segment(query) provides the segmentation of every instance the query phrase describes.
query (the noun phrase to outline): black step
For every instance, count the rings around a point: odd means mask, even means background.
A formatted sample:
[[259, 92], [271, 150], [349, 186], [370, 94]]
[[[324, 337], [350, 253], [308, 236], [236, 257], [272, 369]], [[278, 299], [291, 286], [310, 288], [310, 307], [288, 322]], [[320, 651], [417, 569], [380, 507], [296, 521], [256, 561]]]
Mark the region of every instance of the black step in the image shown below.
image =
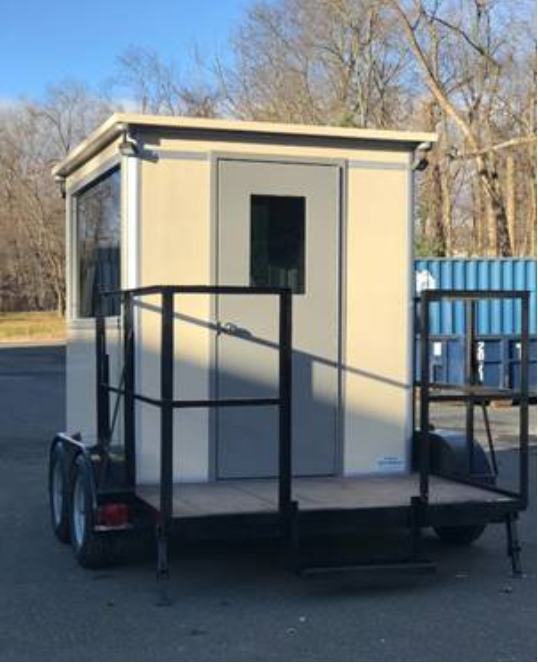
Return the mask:
[[334, 575], [369, 574], [392, 572], [431, 573], [436, 572], [436, 565], [433, 561], [425, 560], [396, 560], [383, 562], [377, 561], [356, 564], [336, 565], [311, 565], [299, 567], [298, 573], [301, 577], [308, 578], [315, 578]]

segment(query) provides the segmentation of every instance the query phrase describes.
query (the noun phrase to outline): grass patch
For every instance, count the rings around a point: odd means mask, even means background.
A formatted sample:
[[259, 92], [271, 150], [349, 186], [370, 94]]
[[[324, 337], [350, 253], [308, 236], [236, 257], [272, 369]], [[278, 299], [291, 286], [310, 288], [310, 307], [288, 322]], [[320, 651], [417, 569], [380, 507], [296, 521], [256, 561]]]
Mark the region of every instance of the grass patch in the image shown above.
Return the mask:
[[65, 319], [54, 312], [12, 312], [8, 313], [0, 313], [0, 342], [17, 342], [65, 340]]

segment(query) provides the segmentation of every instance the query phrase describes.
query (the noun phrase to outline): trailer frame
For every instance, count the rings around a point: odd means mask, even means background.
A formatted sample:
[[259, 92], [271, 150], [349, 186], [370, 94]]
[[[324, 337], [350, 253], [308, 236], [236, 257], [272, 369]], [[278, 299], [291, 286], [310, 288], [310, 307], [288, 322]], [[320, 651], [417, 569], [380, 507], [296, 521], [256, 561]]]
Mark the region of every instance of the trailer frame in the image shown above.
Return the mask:
[[[61, 445], [68, 453], [70, 467], [80, 455], [90, 474], [91, 506], [95, 513], [95, 529], [104, 537], [141, 527], [153, 527], [157, 537], [157, 577], [166, 578], [169, 570], [168, 549], [172, 528], [186, 538], [227, 537], [233, 534], [278, 537], [289, 545], [293, 566], [307, 574], [315, 575], [330, 568], [321, 561], [307, 567], [301, 564], [301, 543], [306, 535], [318, 533], [351, 532], [370, 527], [402, 527], [408, 529], [410, 537], [409, 555], [405, 559], [363, 562], [353, 566], [331, 565], [331, 571], [398, 568], [430, 569], [434, 566], [422, 556], [422, 530], [427, 527], [439, 528], [505, 522], [508, 552], [514, 574], [521, 574], [520, 549], [516, 526], [518, 515], [528, 507], [529, 434], [528, 429], [529, 386], [528, 382], [529, 296], [527, 291], [488, 291], [426, 290], [415, 300], [420, 328], [420, 379], [415, 385], [420, 397], [420, 410], [415, 438], [416, 462], [416, 487], [405, 504], [303, 509], [293, 493], [292, 442], [292, 294], [289, 288], [258, 288], [247, 286], [184, 286], [158, 285], [103, 293], [102, 298], [119, 298], [122, 310], [123, 342], [123, 368], [119, 384], [110, 384], [105, 315], [106, 307], [101, 306], [96, 317], [96, 354], [97, 444], [88, 447], [77, 435], [57, 434], [52, 443], [51, 458], [56, 446]], [[174, 488], [181, 492], [181, 483], [174, 485], [173, 470], [174, 410], [193, 408], [226, 408], [241, 406], [279, 407], [278, 473], [276, 479], [278, 489], [275, 509], [261, 513], [253, 512], [185, 517], [174, 515]], [[270, 398], [240, 398], [189, 400], [174, 398], [174, 299], [189, 295], [278, 297], [279, 303], [279, 369], [278, 394]], [[483, 388], [477, 382], [475, 310], [478, 299], [515, 299], [521, 303], [521, 369], [519, 390]], [[517, 490], [497, 486], [494, 472], [477, 472], [476, 445], [474, 439], [474, 411], [477, 406], [483, 409], [493, 400], [517, 401], [519, 410], [519, 474]], [[429, 313], [431, 304], [445, 300], [464, 300], [467, 314], [466, 349], [466, 381], [464, 385], [430, 384], [429, 365], [430, 344]], [[136, 345], [134, 310], [136, 297], [159, 296], [161, 321], [160, 397], [150, 397], [135, 391]], [[467, 470], [456, 472], [437, 467], [432, 460], [432, 433], [430, 425], [430, 403], [443, 401], [462, 402], [466, 409], [465, 446]], [[137, 401], [160, 409], [160, 463], [157, 504], [151, 504], [140, 495], [136, 487], [135, 411]], [[431, 498], [431, 476], [456, 486], [485, 492], [491, 498], [441, 502]], [[120, 399], [123, 403], [124, 456], [120, 461], [113, 459], [110, 450], [113, 430], [118, 417]], [[127, 504], [129, 508], [129, 521], [118, 524], [108, 524], [99, 514], [105, 505]], [[488, 441], [494, 469], [496, 465], [493, 442], [488, 428]], [[227, 333], [218, 323], [208, 325], [218, 334]], [[111, 419], [110, 394], [117, 395]]]

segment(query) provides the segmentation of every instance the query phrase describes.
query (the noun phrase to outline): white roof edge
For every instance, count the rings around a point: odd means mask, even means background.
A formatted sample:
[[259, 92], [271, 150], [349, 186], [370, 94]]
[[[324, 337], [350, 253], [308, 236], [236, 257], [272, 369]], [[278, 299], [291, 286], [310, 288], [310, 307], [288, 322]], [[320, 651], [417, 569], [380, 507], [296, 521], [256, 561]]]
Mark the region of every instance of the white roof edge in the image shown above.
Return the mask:
[[300, 136], [314, 138], [325, 138], [403, 143], [414, 145], [422, 143], [433, 143], [437, 141], [437, 134], [429, 132], [367, 129], [330, 126], [273, 123], [185, 117], [137, 114], [131, 113], [115, 113], [110, 117], [67, 155], [65, 159], [55, 166], [52, 172], [56, 177], [66, 177], [118, 137], [125, 125], [166, 130], [186, 130], [191, 129], [200, 130], [258, 134], [262, 133], [285, 136]]

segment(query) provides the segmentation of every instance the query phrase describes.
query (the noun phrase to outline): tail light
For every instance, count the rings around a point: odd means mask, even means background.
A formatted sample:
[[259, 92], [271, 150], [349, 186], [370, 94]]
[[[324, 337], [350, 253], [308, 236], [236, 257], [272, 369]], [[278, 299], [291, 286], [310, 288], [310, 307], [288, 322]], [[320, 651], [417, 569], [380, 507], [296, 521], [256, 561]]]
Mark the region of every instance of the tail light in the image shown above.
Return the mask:
[[100, 507], [97, 516], [98, 525], [109, 527], [119, 527], [127, 525], [129, 522], [129, 508], [127, 504], [123, 503], [110, 503]]

